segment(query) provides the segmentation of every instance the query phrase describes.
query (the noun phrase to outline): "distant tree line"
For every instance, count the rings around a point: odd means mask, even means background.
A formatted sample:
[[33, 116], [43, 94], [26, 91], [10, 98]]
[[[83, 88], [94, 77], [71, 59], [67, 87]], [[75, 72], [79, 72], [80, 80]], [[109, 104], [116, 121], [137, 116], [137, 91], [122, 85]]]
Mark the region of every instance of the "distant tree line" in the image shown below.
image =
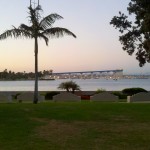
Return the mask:
[[[25, 72], [16, 72], [9, 70], [9, 72], [6, 68], [4, 71], [0, 72], [0, 80], [30, 80], [35, 79], [35, 73], [31, 72], [28, 72], [28, 73], [24, 71]], [[39, 79], [41, 79], [45, 76], [50, 75], [52, 74], [53, 70], [42, 70], [44, 71], [39, 71], [38, 74]]]

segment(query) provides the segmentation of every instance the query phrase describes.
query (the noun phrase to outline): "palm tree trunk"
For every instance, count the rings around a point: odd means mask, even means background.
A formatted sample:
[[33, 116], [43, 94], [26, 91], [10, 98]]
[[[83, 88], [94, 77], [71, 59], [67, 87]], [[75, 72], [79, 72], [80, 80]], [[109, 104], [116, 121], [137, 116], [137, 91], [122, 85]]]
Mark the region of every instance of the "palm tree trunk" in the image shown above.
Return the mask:
[[39, 39], [35, 38], [35, 81], [34, 94], [34, 98], [33, 103], [36, 104], [38, 103], [38, 40]]

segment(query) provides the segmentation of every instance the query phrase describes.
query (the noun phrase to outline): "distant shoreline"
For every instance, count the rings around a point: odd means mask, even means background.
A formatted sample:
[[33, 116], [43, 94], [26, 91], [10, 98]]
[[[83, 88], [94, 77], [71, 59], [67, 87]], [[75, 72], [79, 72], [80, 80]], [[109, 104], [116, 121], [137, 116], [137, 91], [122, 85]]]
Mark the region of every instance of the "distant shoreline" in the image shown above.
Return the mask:
[[[8, 79], [1, 80], [0, 78], [0, 81], [34, 81], [36, 79], [16, 79], [14, 80], [10, 79], [6, 80]], [[39, 79], [37, 80], [42, 81], [47, 80], [45, 81], [49, 80], [53, 80], [52, 81], [56, 79]]]

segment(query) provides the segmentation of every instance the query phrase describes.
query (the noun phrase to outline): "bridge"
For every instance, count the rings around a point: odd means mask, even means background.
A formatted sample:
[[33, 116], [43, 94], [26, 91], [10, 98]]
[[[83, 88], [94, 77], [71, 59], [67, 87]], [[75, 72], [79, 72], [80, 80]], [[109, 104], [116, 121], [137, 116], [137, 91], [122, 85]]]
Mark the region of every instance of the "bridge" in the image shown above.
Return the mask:
[[52, 73], [51, 78], [97, 78], [104, 74], [107, 75], [111, 75], [111, 76], [116, 78], [124, 76], [123, 75], [123, 69], [117, 69], [115, 70], [105, 70], [89, 71], [85, 71], [69, 72], [64, 72]]
[[115, 73], [123, 73], [123, 69], [119, 69], [115, 70], [108, 70], [94, 71], [86, 71], [72, 72], [65, 72], [53, 73], [53, 75], [66, 74], [80, 74], [93, 73], [112, 73], [110, 72]]

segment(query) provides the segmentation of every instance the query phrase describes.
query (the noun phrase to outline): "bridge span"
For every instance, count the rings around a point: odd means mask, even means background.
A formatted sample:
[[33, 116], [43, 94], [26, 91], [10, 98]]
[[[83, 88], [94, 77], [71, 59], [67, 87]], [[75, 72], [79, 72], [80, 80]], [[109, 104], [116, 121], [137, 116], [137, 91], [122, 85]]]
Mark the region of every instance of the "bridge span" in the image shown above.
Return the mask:
[[93, 73], [112, 73], [110, 72], [115, 73], [122, 73], [123, 75], [123, 69], [118, 69], [114, 70], [105, 70], [91, 71], [86, 71], [72, 72], [63, 72], [55, 73], [51, 73], [54, 75], [67, 74], [80, 74]]
[[123, 76], [123, 69], [118, 69], [114, 70], [105, 70], [89, 71], [84, 71], [68, 72], [64, 72], [52, 73], [51, 78], [85, 78], [83, 79], [90, 78], [100, 78], [102, 76], [110, 76], [114, 78], [119, 78]]

